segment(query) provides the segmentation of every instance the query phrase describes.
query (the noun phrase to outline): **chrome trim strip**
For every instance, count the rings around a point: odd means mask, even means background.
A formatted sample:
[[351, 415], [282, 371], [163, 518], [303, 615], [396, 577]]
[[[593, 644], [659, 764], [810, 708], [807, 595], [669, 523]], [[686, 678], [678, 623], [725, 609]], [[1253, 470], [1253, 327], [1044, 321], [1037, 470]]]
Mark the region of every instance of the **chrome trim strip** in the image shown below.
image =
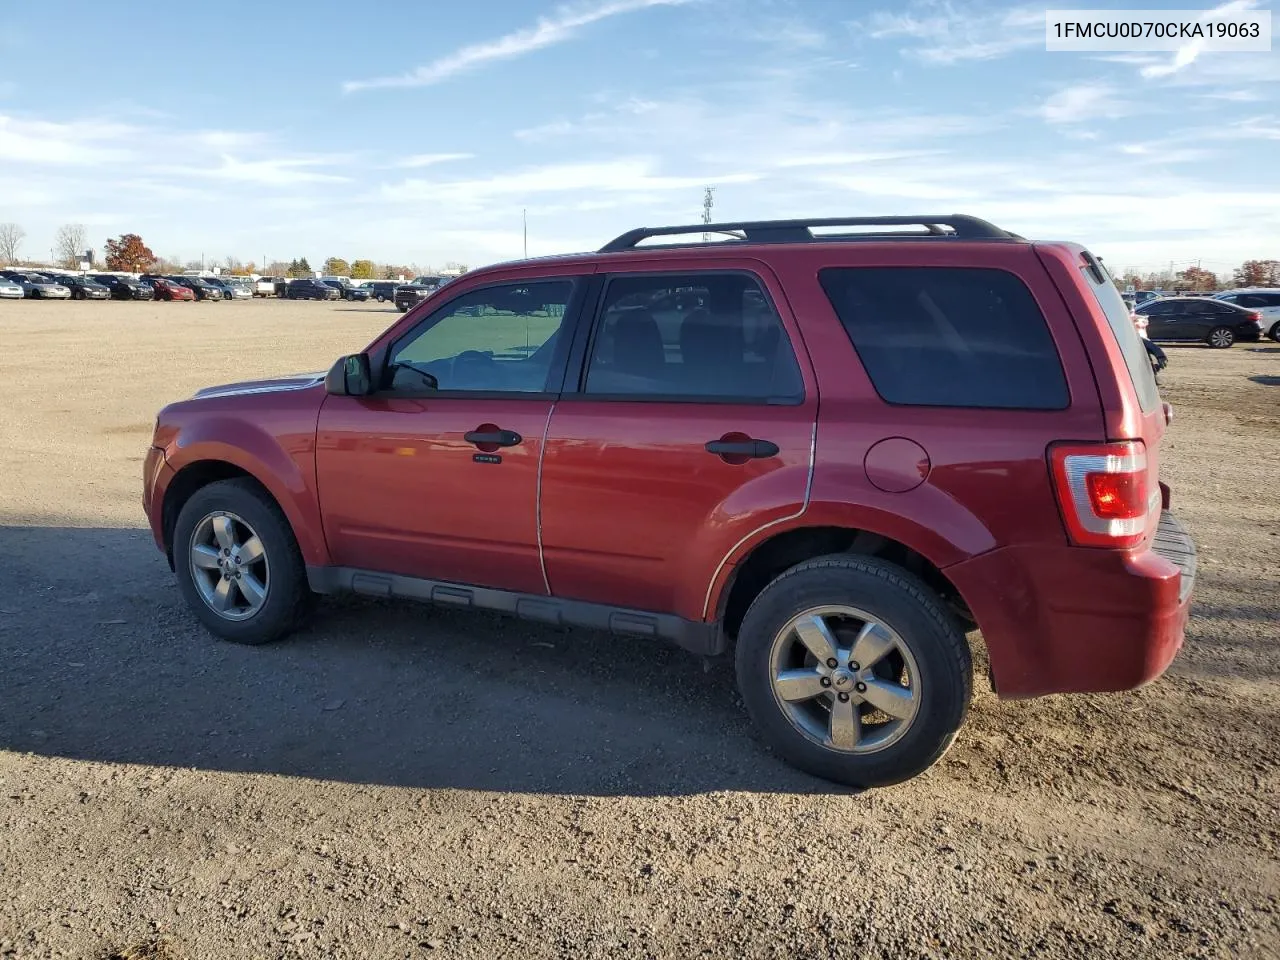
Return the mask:
[[722, 559], [709, 580], [701, 618], [706, 621], [712, 590], [729, 558], [747, 541], [759, 533], [776, 525], [796, 519], [804, 514], [810, 502], [816, 459], [816, 443], [817, 421], [816, 416], [812, 426], [808, 472], [803, 502], [799, 510], [792, 514], [777, 518], [753, 530], [738, 541]]
[[545, 422], [537, 467], [535, 500], [536, 504], [536, 525], [538, 545], [538, 554], [545, 588], [548, 596], [552, 595], [545, 560], [542, 538], [542, 478], [543, 466], [550, 426], [557, 401], [553, 401]]

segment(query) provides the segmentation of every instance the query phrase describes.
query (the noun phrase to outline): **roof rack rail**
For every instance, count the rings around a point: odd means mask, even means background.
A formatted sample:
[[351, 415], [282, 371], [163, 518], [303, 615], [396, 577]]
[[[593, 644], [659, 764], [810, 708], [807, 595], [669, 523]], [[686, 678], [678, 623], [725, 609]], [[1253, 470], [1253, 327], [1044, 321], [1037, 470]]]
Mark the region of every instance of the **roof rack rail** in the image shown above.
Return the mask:
[[[843, 240], [932, 237], [973, 240], [1017, 240], [1021, 238], [977, 217], [960, 214], [951, 215], [846, 217], [706, 223], [650, 228], [637, 228], [622, 234], [599, 249], [601, 253], [634, 249], [641, 241], [652, 237], [716, 233], [730, 234], [737, 242], [756, 243], [795, 243]], [[885, 232], [881, 233], [852, 232], [814, 234], [812, 227], [921, 226], [925, 228], [924, 233]]]

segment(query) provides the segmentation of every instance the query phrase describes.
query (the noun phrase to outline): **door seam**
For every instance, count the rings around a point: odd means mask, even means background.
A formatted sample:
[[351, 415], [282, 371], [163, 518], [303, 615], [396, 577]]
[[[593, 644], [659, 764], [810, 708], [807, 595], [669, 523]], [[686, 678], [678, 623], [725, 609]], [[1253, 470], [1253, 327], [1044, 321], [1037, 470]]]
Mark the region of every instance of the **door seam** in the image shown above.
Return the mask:
[[558, 400], [553, 400], [547, 415], [540, 448], [537, 468], [535, 496], [536, 530], [539, 562], [545, 589], [548, 596], [552, 595], [546, 563], [543, 545], [542, 518], [542, 481], [544, 460], [548, 441], [550, 426]]

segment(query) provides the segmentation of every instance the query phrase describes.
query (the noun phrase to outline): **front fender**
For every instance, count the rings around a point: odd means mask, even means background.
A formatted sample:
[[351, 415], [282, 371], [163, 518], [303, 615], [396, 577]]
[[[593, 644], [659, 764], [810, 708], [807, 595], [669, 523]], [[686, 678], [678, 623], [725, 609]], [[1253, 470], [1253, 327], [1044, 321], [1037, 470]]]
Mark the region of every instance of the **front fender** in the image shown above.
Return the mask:
[[286, 515], [305, 561], [309, 566], [329, 563], [329, 554], [324, 536], [315, 481], [315, 410], [307, 417], [299, 410], [299, 422], [282, 428], [278, 421], [271, 432], [258, 424], [227, 413], [199, 418], [176, 431], [163, 446], [166, 462], [180, 476], [184, 469], [208, 461], [228, 463], [250, 474], [271, 494]]

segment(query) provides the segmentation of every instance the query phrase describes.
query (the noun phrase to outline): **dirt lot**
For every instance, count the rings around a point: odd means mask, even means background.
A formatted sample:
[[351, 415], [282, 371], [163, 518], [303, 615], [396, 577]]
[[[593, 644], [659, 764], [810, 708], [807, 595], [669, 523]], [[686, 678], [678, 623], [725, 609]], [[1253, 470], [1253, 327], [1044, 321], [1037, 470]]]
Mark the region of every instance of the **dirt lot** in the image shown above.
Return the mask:
[[1163, 473], [1201, 548], [1201, 576], [1186, 648], [1165, 678], [1134, 694], [999, 703], [980, 678], [968, 726], [941, 765], [909, 785], [858, 795], [800, 775], [763, 752], [736, 701], [729, 670], [660, 646], [397, 604], [328, 602], [308, 633], [260, 650], [213, 642], [185, 611], [170, 573], [142, 527], [139, 471], [156, 409], [206, 383], [325, 368], [396, 316], [376, 306], [262, 301], [236, 304], [0, 303], [0, 957], [92, 957], [168, 937], [172, 957], [632, 956], [927, 957], [1280, 957], [1280, 589], [1280, 345], [1171, 349], [1163, 393], [1177, 408]]

